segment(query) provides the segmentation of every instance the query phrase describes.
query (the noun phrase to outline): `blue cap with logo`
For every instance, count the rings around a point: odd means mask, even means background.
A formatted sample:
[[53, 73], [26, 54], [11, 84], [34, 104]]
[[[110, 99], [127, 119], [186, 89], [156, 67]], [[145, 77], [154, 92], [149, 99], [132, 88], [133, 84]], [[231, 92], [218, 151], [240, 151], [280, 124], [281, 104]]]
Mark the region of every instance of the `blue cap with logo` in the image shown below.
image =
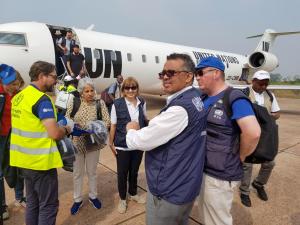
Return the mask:
[[1, 64], [0, 67], [0, 79], [4, 85], [6, 85], [16, 80], [16, 72], [14, 68], [5, 64]]
[[216, 68], [217, 69], [223, 71], [225, 70], [225, 66], [222, 61], [218, 58], [213, 56], [209, 56], [209, 57], [204, 58], [200, 61], [196, 67], [196, 70], [202, 69], [208, 67]]

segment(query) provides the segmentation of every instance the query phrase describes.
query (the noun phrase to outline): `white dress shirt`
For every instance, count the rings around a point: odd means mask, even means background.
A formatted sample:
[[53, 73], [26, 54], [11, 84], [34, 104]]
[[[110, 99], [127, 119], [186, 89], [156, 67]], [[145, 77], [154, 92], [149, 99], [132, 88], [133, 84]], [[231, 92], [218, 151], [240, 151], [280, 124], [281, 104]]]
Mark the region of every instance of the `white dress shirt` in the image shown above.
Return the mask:
[[[148, 126], [143, 128], [139, 130], [134, 130], [132, 129], [128, 130], [126, 137], [126, 142], [129, 149], [137, 149], [145, 151], [148, 151], [166, 143], [170, 140], [178, 135], [187, 127], [188, 123], [188, 116], [187, 112], [183, 107], [179, 106], [171, 106], [165, 111], [161, 113], [155, 117], [150, 121]], [[176, 93], [172, 95], [167, 98], [167, 105], [175, 98], [180, 94], [192, 88], [193, 87], [189, 86]]]
[[[254, 94], [255, 99], [258, 105], [263, 106], [264, 106], [264, 92], [263, 92], [260, 94], [256, 92], [252, 89]], [[280, 111], [280, 107], [279, 106], [276, 98], [274, 94], [272, 93], [271, 93], [273, 97], [273, 101], [271, 107], [271, 112], [276, 112]]]
[[[140, 122], [139, 121], [139, 106], [141, 103], [139, 99], [137, 97], [137, 105], [135, 106], [125, 98], [125, 100], [127, 107], [131, 120], [132, 121]], [[117, 119], [116, 110], [114, 104], [112, 105], [111, 114], [111, 124], [116, 125], [117, 123]], [[144, 117], [145, 116], [146, 118], [146, 101], [143, 106]], [[115, 146], [116, 149], [121, 150], [125, 150], [128, 148], [126, 148]]]

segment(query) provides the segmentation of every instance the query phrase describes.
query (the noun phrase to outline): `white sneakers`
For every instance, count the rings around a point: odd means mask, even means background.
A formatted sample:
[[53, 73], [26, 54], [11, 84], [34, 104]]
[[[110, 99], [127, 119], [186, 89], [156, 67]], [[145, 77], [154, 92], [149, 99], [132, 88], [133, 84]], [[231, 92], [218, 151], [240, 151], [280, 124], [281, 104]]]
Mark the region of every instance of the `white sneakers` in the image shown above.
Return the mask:
[[128, 198], [129, 200], [137, 202], [139, 204], [145, 204], [146, 201], [144, 197], [138, 195], [134, 195], [134, 196], [129, 195]]
[[122, 199], [119, 200], [118, 211], [119, 213], [124, 214], [126, 212], [127, 208], [127, 204], [126, 200], [120, 200]]
[[[138, 195], [133, 195], [135, 196], [128, 195], [128, 200], [134, 201], [139, 204], [145, 204], [145, 198]], [[127, 204], [126, 200], [121, 200], [121, 199], [119, 200], [118, 211], [119, 213], [124, 214], [126, 212], [127, 208]]]

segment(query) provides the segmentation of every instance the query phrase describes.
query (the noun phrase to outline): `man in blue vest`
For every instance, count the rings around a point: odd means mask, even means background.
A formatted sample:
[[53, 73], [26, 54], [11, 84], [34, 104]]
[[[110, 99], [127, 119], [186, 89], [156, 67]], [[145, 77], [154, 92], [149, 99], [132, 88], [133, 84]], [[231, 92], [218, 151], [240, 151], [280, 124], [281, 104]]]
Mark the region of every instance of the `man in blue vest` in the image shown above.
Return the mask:
[[162, 72], [159, 73], [159, 79], [161, 79], [164, 92], [169, 95], [167, 98], [167, 103], [160, 113], [150, 121], [148, 126], [139, 130], [138, 122], [131, 122], [127, 124], [127, 128], [128, 132], [126, 138], [127, 146], [132, 149], [146, 150], [145, 163], [147, 182], [149, 190], [147, 195], [146, 216], [147, 225], [183, 225], [188, 224], [188, 218], [196, 198], [199, 194], [201, 183], [204, 164], [207, 114], [200, 96], [199, 91], [192, 87], [194, 75], [194, 64], [189, 55], [175, 53], [168, 56]]
[[[260, 128], [253, 111], [250, 100], [239, 90], [233, 89], [227, 86], [225, 82], [224, 65], [220, 59], [212, 56], [201, 60], [197, 66], [195, 75], [200, 88], [206, 95], [204, 99], [204, 105], [209, 108], [207, 120], [207, 133], [206, 154], [204, 172], [201, 191], [199, 197], [199, 205], [200, 222], [209, 225], [232, 225], [232, 220], [231, 209], [233, 198], [233, 189], [237, 186], [243, 175], [242, 163], [248, 155], [252, 153], [256, 147], [260, 136]], [[227, 114], [227, 103], [231, 109], [232, 115]]]

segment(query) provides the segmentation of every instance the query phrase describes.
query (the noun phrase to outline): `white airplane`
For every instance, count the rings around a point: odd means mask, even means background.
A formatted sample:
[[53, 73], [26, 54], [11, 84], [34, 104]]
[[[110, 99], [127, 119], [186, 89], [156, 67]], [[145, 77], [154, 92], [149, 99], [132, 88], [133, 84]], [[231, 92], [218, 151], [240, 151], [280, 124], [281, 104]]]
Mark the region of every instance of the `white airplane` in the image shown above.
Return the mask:
[[[122, 74], [126, 76], [130, 75], [136, 77], [140, 84], [142, 93], [157, 94], [162, 94], [161, 85], [157, 75], [162, 69], [167, 55], [175, 52], [189, 54], [196, 63], [203, 58], [212, 55], [220, 58], [224, 63], [226, 67], [225, 73], [227, 82], [237, 86], [241, 85], [244, 86], [246, 80], [250, 80], [254, 72], [258, 70], [265, 70], [271, 72], [279, 65], [277, 57], [269, 51], [274, 42], [275, 38], [280, 35], [296, 34], [300, 32], [286, 32], [278, 33], [269, 29], [260, 35], [250, 37], [262, 37], [257, 47], [251, 55], [247, 56], [226, 52], [172, 44], [146, 40], [133, 37], [128, 37], [92, 31], [93, 25], [86, 30], [51, 25], [43, 23], [31, 22], [18, 22], [14, 23], [0, 24], [0, 63], [11, 65], [21, 73], [25, 79], [25, 83], [29, 83], [29, 76], [27, 76], [30, 66], [36, 61], [41, 60], [57, 64], [62, 62], [56, 58], [55, 47], [52, 36], [56, 30], [60, 30], [64, 34], [68, 30], [72, 30], [77, 42], [80, 46], [85, 58], [85, 63], [89, 76], [95, 80], [95, 84], [97, 91], [101, 91], [114, 81], [117, 75]], [[289, 89], [300, 89], [300, 86], [289, 86]], [[62, 75], [66, 71], [57, 71]]]

